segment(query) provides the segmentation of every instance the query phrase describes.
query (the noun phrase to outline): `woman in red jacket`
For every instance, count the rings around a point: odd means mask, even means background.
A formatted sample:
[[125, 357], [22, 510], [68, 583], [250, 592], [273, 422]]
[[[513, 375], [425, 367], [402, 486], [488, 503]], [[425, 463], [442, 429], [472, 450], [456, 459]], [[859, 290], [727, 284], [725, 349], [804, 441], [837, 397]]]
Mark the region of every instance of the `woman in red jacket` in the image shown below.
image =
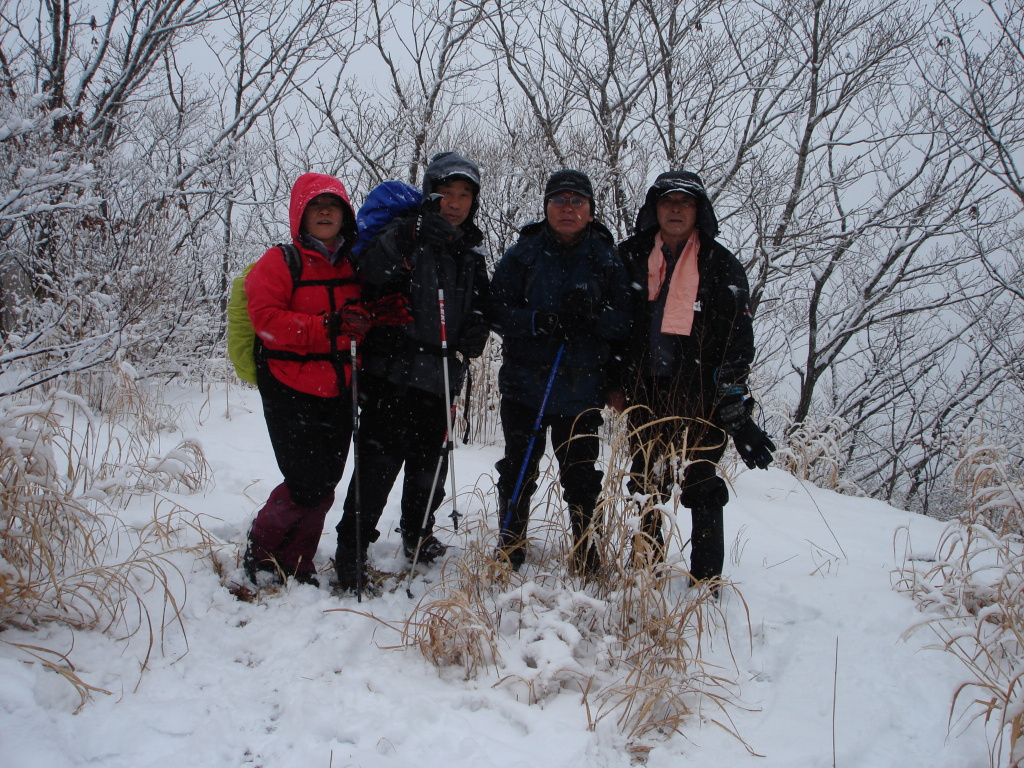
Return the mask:
[[308, 172], [297, 179], [291, 193], [289, 216], [293, 248], [273, 246], [255, 263], [245, 280], [248, 309], [256, 334], [257, 380], [272, 446], [285, 481], [274, 489], [252, 525], [243, 562], [247, 575], [255, 584], [258, 571], [271, 573], [270, 581], [293, 575], [298, 582], [318, 585], [313, 561], [327, 514], [333, 504], [335, 487], [342, 477], [352, 430], [350, 339], [362, 340], [374, 320], [360, 300], [360, 283], [349, 258], [356, 233], [355, 215], [342, 182], [330, 176]]

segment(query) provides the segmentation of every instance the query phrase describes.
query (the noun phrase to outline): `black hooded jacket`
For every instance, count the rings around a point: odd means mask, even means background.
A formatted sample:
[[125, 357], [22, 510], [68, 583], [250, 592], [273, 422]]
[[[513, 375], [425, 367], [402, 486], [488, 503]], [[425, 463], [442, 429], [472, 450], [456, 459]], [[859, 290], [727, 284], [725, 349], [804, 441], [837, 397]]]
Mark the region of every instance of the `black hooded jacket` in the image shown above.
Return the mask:
[[[610, 382], [610, 372], [616, 365], [614, 349], [626, 341], [629, 325], [630, 299], [626, 273], [615, 251], [613, 235], [601, 224], [594, 220], [572, 244], [562, 244], [552, 234], [546, 220], [524, 226], [516, 243], [508, 248], [494, 271], [489, 312], [492, 327], [502, 338], [502, 364], [499, 375], [499, 386], [502, 396], [514, 402], [536, 408], [541, 404], [555, 359], [560, 360], [544, 411], [551, 415], [575, 416], [586, 410], [603, 406]], [[569, 340], [560, 334], [538, 336], [534, 323], [535, 314], [564, 311], [566, 294], [582, 290], [594, 307], [593, 325], [588, 334]]]
[[658, 232], [656, 208], [658, 199], [669, 191], [679, 191], [693, 196], [697, 202], [697, 228], [701, 243], [698, 258], [699, 284], [692, 331], [689, 336], [670, 335], [666, 343], [678, 345], [671, 385], [678, 388], [693, 408], [692, 416], [711, 418], [719, 398], [717, 393], [731, 385], [745, 383], [755, 353], [747, 276], [738, 259], [714, 238], [718, 231], [717, 219], [699, 176], [688, 172], [671, 172], [661, 175], [651, 187], [637, 217], [637, 233], [619, 245], [619, 254], [630, 274], [633, 324], [630, 342], [626, 351], [625, 375], [622, 385], [628, 396], [634, 394], [643, 381], [652, 379], [650, 343], [652, 315], [648, 292], [648, 260]]
[[[485, 253], [478, 248], [485, 238], [473, 221], [478, 205], [476, 194], [470, 214], [458, 229], [458, 237], [441, 250], [415, 246], [410, 253], [401, 247], [395, 232], [408, 217], [420, 215], [418, 209], [391, 221], [358, 257], [358, 267], [365, 283], [364, 294], [374, 297], [401, 292], [409, 299], [413, 323], [405, 326], [373, 329], [363, 348], [364, 370], [399, 386], [409, 386], [440, 396], [444, 395], [439, 288], [444, 290], [446, 336], [449, 353], [449, 383], [452, 396], [456, 395], [469, 359], [482, 354], [486, 338], [484, 313], [489, 287]], [[434, 157], [425, 172], [423, 186], [425, 197], [447, 180], [460, 179], [468, 181], [479, 191], [481, 174], [475, 163], [455, 153], [447, 152]]]

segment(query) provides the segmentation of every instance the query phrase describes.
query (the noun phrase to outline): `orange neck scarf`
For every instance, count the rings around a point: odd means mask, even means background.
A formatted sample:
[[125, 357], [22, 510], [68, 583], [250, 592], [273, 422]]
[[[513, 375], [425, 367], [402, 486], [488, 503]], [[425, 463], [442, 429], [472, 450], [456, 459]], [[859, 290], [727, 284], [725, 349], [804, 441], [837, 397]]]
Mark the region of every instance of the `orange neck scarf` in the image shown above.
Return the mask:
[[[691, 334], [699, 281], [697, 259], [700, 246], [700, 240], [695, 228], [687, 242], [676, 264], [669, 282], [661, 331], [663, 333], [687, 336]], [[663, 251], [664, 243], [659, 232], [648, 260], [648, 273], [649, 301], [656, 301], [665, 282], [666, 263]]]

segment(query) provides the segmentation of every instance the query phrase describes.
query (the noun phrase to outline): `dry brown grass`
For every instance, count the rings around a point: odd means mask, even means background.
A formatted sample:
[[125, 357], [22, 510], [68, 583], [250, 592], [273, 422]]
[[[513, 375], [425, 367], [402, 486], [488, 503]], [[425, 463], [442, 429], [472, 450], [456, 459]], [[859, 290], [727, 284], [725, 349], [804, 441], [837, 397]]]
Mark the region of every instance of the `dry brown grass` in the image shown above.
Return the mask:
[[[98, 629], [122, 640], [142, 634], [146, 644], [142, 670], [171, 625], [184, 632], [180, 610], [186, 580], [173, 561], [173, 554], [210, 545], [204, 535], [181, 536], [183, 530], [202, 531], [197, 521], [183, 509], [153, 491], [190, 491], [205, 485], [210, 473], [198, 445], [185, 442], [163, 455], [153, 455], [139, 433], [159, 431], [156, 421], [135, 431], [132, 422], [146, 410], [132, 384], [133, 393], [109, 398], [106, 407], [123, 407], [129, 412], [95, 415], [81, 396], [58, 392], [1, 404], [0, 415], [0, 625], [30, 630], [46, 622], [57, 622], [74, 629]], [[62, 674], [85, 698], [94, 690], [75, 676], [70, 660], [56, 652], [24, 644], [8, 643]], [[134, 527], [122, 524], [117, 510], [141, 492], [153, 497], [154, 513], [150, 524]]]
[[1024, 645], [1024, 538], [1021, 524], [1024, 519], [1024, 472], [1011, 461], [1004, 440], [979, 425], [966, 433], [956, 476], [958, 490], [967, 502], [960, 520], [950, 523], [941, 537], [933, 563], [926, 568], [909, 561], [899, 570], [897, 587], [910, 593], [921, 608], [934, 616], [906, 633], [928, 626], [940, 639], [939, 647], [959, 660], [974, 678], [958, 687], [951, 702], [950, 727], [957, 720], [995, 723], [989, 756], [991, 766], [1018, 766], [1024, 762]]
[[[604, 565], [598, 574], [573, 573], [567, 517], [548, 460], [542, 461], [540, 485], [549, 489], [534, 498], [529, 532], [531, 544], [526, 566], [517, 574], [494, 556], [494, 520], [482, 521], [469, 531], [470, 541], [461, 560], [449, 561], [441, 578], [417, 603], [403, 630], [404, 647], [414, 647], [439, 668], [458, 667], [466, 679], [492, 676], [493, 683], [534, 704], [563, 691], [578, 692], [592, 729], [606, 718], [631, 739], [640, 740], [681, 732], [695, 713], [739, 737], [730, 723], [729, 708], [735, 705], [735, 686], [728, 671], [706, 661], [712, 635], [716, 646], [732, 649], [726, 610], [710, 589], [689, 590], [689, 574], [672, 563], [655, 569], [634, 567], [628, 555], [636, 537], [640, 511], [635, 501], [624, 494], [629, 455], [623, 421], [614, 421], [605, 432], [606, 476], [595, 534]], [[684, 545], [682, 529], [668, 509], [666, 533], [679, 548]], [[746, 607], [740, 594], [724, 581], [717, 585], [730, 604]], [[563, 649], [554, 667], [541, 649], [553, 642]], [[484, 500], [490, 489], [476, 490]], [[677, 456], [668, 459], [679, 470]]]
[[420, 598], [402, 632], [403, 643], [417, 648], [422, 655], [438, 667], [458, 666], [464, 668], [466, 680], [474, 678], [487, 667], [497, 669], [500, 656], [498, 645], [498, 618], [489, 610], [488, 599], [490, 592], [488, 584], [501, 575], [493, 566], [493, 561], [483, 561], [475, 551], [469, 559], [450, 560], [445, 564], [440, 582]]
[[787, 412], [772, 413], [773, 422], [783, 424], [780, 434], [785, 440], [776, 439], [780, 446], [774, 455], [773, 466], [821, 488], [833, 490], [851, 495], [864, 495], [862, 491], [844, 475], [845, 463], [845, 441], [850, 434], [847, 424], [840, 417], [832, 416], [822, 419], [810, 417], [799, 423], [792, 423]]

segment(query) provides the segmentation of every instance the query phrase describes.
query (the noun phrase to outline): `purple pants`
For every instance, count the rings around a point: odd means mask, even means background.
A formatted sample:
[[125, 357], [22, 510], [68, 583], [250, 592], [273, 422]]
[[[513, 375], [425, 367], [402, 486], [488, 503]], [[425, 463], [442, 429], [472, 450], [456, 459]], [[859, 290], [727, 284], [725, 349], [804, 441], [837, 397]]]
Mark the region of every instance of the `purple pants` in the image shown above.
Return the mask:
[[260, 566], [276, 563], [287, 576], [302, 573], [315, 573], [314, 557], [323, 531], [326, 516], [334, 501], [333, 493], [312, 507], [303, 507], [295, 504], [285, 483], [281, 483], [272, 492], [265, 505], [258, 513], [250, 531], [249, 537], [253, 556]]

